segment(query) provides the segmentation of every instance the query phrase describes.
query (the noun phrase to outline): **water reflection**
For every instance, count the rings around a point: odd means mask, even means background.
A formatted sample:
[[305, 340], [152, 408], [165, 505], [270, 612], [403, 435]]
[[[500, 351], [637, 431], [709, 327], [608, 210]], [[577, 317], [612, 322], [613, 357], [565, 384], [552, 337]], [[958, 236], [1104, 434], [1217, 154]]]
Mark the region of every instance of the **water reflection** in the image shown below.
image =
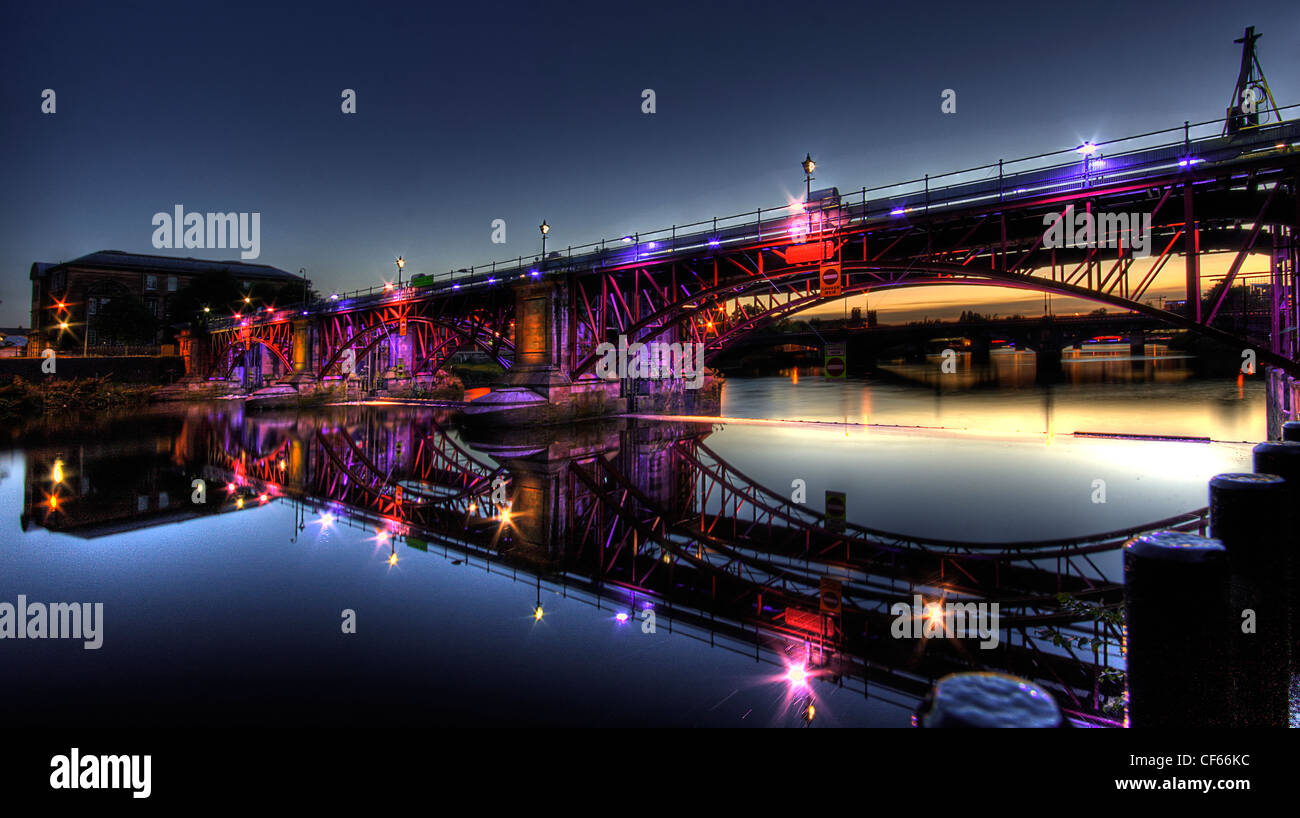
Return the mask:
[[[548, 629], [560, 600], [579, 600], [628, 632], [683, 634], [772, 666], [751, 681], [786, 689], [776, 711], [802, 724], [835, 717], [824, 701], [835, 690], [906, 707], [940, 674], [974, 661], [1063, 685], [1076, 713], [1097, 710], [1096, 662], [1078, 662], [1025, 638], [1040, 617], [1058, 617], [1052, 596], [1061, 589], [1111, 603], [1119, 594], [1102, 561], [1068, 559], [1119, 545], [1122, 532], [1084, 541], [1034, 541], [1023, 552], [995, 542], [965, 543], [827, 519], [818, 502], [794, 502], [782, 489], [789, 477], [761, 483], [731, 462], [717, 424], [708, 420], [659, 421], [609, 420], [558, 430], [520, 430], [474, 438], [454, 429], [446, 415], [421, 409], [346, 407], [311, 415], [245, 415], [236, 409], [201, 409], [153, 418], [147, 427], [73, 428], [26, 446], [21, 522], [23, 532], [47, 531], [91, 541], [155, 529], [154, 543], [207, 543], [237, 551], [245, 538], [262, 541], [287, 522], [290, 543], [352, 542], [391, 571], [425, 570], [430, 559], [455, 567], [471, 566], [535, 587], [535, 599], [517, 610], [537, 628]], [[940, 639], [913, 641], [890, 638], [891, 606], [919, 595], [931, 603], [997, 601], [1010, 622], [997, 650], [973, 652], [973, 642]], [[183, 600], [206, 571], [186, 563], [175, 579], [163, 573], [127, 577], [133, 592]], [[352, 580], [339, 570], [303, 593], [302, 604], [319, 609]], [[563, 677], [566, 660], [591, 649], [582, 642], [566, 644], [543, 672]], [[245, 604], [266, 606], [259, 580], [229, 588]], [[827, 607], [827, 579], [836, 584], [838, 603]], [[410, 661], [410, 647], [394, 646], [397, 661]], [[422, 599], [410, 613], [425, 616], [431, 602]], [[318, 578], [318, 571], [303, 563], [295, 571]], [[73, 553], [68, 571], [86, 570]], [[465, 612], [479, 611], [483, 603], [466, 602]], [[508, 663], [506, 656], [474, 663]]]

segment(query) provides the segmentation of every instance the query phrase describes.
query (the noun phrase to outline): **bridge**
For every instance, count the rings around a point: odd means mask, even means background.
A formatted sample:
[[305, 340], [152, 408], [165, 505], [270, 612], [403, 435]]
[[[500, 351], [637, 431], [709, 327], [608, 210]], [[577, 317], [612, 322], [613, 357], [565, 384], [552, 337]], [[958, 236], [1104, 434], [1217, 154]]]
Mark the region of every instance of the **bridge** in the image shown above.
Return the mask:
[[911, 323], [904, 325], [857, 326], [839, 323], [750, 333], [732, 345], [717, 358], [717, 365], [724, 370], [744, 360], [745, 356], [779, 347], [794, 347], [803, 351], [805, 360], [815, 364], [822, 360], [828, 343], [840, 343], [846, 346], [850, 374], [869, 372], [883, 353], [901, 350], [908, 359], [922, 358], [926, 352], [947, 348], [969, 351], [976, 362], [986, 362], [992, 349], [998, 342], [1037, 353], [1040, 375], [1050, 373], [1052, 364], [1059, 366], [1062, 348], [1081, 345], [1097, 338], [1123, 341], [1122, 348], [1135, 356], [1143, 356], [1148, 340], [1161, 337], [1168, 328], [1158, 319], [1135, 313], [1116, 313], [1104, 315], [1052, 316]]
[[[661, 341], [703, 343], [708, 362], [783, 317], [849, 296], [897, 288], [972, 285], [1006, 287], [1076, 297], [1139, 314], [1254, 354], [1286, 381], [1283, 392], [1293, 396], [1300, 371], [1300, 297], [1296, 274], [1300, 220], [1300, 119], [1232, 130], [1217, 119], [1094, 145], [845, 193], [834, 188], [779, 206], [429, 277], [412, 286], [336, 294], [326, 300], [219, 318], [181, 341], [191, 382], [255, 388], [276, 380], [303, 389], [336, 386], [364, 367], [389, 385], [431, 382], [457, 350], [478, 348], [510, 368], [501, 382], [466, 408], [470, 416], [550, 420], [620, 411], [651, 390], [681, 389], [681, 380], [647, 385], [596, 377], [602, 343]], [[1251, 253], [1269, 255], [1267, 332], [1222, 326], [1224, 301]], [[1157, 275], [1181, 254], [1186, 297], [1181, 307], [1155, 306], [1144, 299]], [[1067, 217], [1093, 219], [1104, 238], [1079, 247], [1046, 246]], [[1207, 291], [1203, 260], [1219, 252], [1232, 256], [1226, 275]], [[1150, 217], [1150, 236], [1114, 227], [1114, 214]], [[1146, 247], [1153, 262], [1138, 266], [1134, 244]]]

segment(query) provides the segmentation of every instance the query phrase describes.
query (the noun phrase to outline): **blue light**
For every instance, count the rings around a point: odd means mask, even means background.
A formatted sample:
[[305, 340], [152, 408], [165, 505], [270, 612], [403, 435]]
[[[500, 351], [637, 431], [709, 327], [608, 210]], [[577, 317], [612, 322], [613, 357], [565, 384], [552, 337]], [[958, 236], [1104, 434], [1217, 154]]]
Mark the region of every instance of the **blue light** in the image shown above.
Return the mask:
[[890, 211], [890, 216], [900, 216], [905, 214], [905, 208], [900, 207]]
[[721, 243], [719, 239], [713, 238], [708, 241], [709, 246], [717, 247]]
[[647, 243], [646, 247], [649, 249], [656, 249], [659, 243], [655, 242], [652, 241]]
[[632, 243], [633, 239], [631, 236], [625, 236], [620, 240], [624, 243]]

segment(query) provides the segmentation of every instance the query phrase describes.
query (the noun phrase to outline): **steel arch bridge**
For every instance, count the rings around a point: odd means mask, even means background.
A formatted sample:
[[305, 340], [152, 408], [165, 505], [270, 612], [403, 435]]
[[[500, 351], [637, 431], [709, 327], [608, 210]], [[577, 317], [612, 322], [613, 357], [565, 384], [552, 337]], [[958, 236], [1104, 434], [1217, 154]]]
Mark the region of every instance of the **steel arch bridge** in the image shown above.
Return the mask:
[[[1080, 155], [1073, 151], [844, 194], [833, 188], [787, 206], [632, 236], [535, 258], [482, 267], [410, 287], [341, 295], [328, 301], [213, 321], [207, 342], [189, 344], [190, 375], [220, 379], [264, 348], [268, 366], [301, 381], [332, 377], [348, 348], [362, 353], [387, 340], [391, 360], [403, 373], [434, 374], [459, 348], [478, 347], [505, 364], [547, 365], [572, 380], [593, 379], [601, 345], [617, 340], [698, 342], [709, 360], [748, 334], [802, 310], [848, 296], [896, 288], [971, 285], [1007, 287], [1081, 298], [1139, 313], [1228, 344], [1255, 350], [1259, 361], [1300, 377], [1300, 293], [1296, 277], [1300, 215], [1300, 119], [1193, 139], [1191, 125], [1176, 130], [1183, 138], [1143, 147], [1165, 132], [1116, 141], [1111, 155]], [[1226, 297], [1252, 253], [1269, 257], [1270, 329], [1257, 337], [1216, 327]], [[1172, 262], [1182, 265], [1187, 301], [1178, 308], [1155, 307], [1145, 299], [1154, 281]], [[1051, 230], [1092, 219], [1091, 241], [1077, 247], [1048, 245]], [[1227, 273], [1206, 291], [1201, 267], [1212, 253], [1231, 257]], [[1117, 223], [1116, 214], [1132, 215], [1132, 222]], [[1136, 229], [1148, 217], [1149, 231]]]

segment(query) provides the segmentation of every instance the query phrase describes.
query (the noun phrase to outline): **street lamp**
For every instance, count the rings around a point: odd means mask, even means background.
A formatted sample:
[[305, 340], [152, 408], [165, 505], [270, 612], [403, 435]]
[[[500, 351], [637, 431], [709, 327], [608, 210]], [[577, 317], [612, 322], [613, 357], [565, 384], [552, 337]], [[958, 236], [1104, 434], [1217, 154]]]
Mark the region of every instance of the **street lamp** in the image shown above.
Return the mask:
[[398, 281], [398, 286], [400, 290], [402, 283], [402, 272], [405, 265], [405, 261], [403, 257], [399, 256], [396, 260], [396, 264], [398, 269], [399, 276]]
[[550, 229], [550, 227], [544, 219], [539, 228], [542, 238], [542, 242], [541, 265], [544, 266], [546, 259], [546, 239]]
[[809, 152], [801, 164], [805, 174], [806, 191], [804, 204], [808, 214], [809, 233], [811, 233], [810, 187], [813, 172], [816, 166]]

